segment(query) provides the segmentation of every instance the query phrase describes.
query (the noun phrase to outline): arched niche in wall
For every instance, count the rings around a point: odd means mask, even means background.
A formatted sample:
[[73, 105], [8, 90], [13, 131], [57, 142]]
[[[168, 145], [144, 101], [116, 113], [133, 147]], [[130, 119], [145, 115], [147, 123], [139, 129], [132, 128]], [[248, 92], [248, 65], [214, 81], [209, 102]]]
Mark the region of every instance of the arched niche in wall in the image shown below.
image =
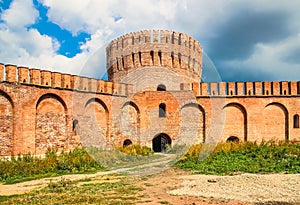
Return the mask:
[[60, 151], [65, 148], [65, 142], [67, 134], [67, 117], [66, 119], [67, 111], [67, 107], [64, 101], [58, 95], [49, 93], [50, 94], [45, 94], [38, 99], [36, 106], [36, 133], [35, 144], [36, 154], [44, 154], [48, 148], [56, 149]]
[[140, 111], [136, 103], [135, 103], [131, 101], [124, 103], [121, 109], [121, 116], [120, 129], [122, 136], [126, 137], [130, 137], [132, 139], [136, 142], [138, 142], [140, 141], [139, 137], [140, 133]]
[[13, 115], [14, 117], [13, 110], [13, 103], [9, 95], [6, 93], [0, 90], [0, 146], [0, 156], [8, 156], [13, 154]]
[[101, 99], [97, 98], [90, 98], [85, 105], [85, 110], [83, 118], [82, 117], [79, 121], [80, 125], [80, 137], [81, 141], [84, 145], [85, 146], [102, 146], [109, 139], [107, 139], [109, 131], [108, 125], [109, 123], [109, 111], [105, 103]]
[[228, 103], [225, 107], [224, 105], [223, 109], [225, 112], [225, 118], [221, 139], [222, 141], [226, 141], [230, 136], [235, 136], [244, 141], [247, 141], [247, 135], [248, 125], [247, 112], [244, 106], [238, 103], [233, 102], [235, 103]]
[[286, 107], [282, 104], [277, 102], [272, 102], [265, 106], [262, 117], [263, 121], [262, 126], [264, 127], [261, 127], [262, 134], [261, 138], [267, 140], [281, 140], [279, 141], [285, 140], [289, 140], [289, 124], [288, 111]]
[[293, 128], [299, 128], [300, 127], [299, 116], [300, 115], [296, 114], [293, 116]]
[[200, 105], [196, 103], [188, 103], [181, 107], [180, 114], [180, 137], [179, 141], [180, 141], [185, 144], [189, 144], [200, 143], [205, 142], [205, 113], [204, 108]]

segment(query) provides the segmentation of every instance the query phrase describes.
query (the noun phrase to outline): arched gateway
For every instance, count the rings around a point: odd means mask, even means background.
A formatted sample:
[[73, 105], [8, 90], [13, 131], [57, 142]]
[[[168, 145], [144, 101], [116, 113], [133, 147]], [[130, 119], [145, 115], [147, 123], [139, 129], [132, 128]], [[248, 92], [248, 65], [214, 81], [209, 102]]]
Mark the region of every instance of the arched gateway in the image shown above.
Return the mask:
[[152, 143], [152, 148], [154, 152], [165, 152], [167, 148], [167, 146], [170, 146], [171, 144], [171, 139], [167, 134], [161, 133], [157, 135], [153, 138]]

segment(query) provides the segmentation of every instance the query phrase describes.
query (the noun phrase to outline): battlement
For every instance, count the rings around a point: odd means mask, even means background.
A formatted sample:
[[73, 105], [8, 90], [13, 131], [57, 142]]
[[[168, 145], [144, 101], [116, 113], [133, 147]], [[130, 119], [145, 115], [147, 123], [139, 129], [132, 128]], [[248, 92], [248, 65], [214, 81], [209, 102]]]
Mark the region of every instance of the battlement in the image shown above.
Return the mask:
[[126, 75], [129, 70], [143, 67], [156, 66], [164, 67], [173, 71], [182, 76], [188, 75], [187, 77], [194, 82], [200, 82], [202, 71], [202, 49], [199, 43], [191, 37], [185, 34], [166, 30], [145, 30], [142, 31], [126, 34], [112, 41], [106, 48], [107, 64], [108, 75], [110, 81], [119, 81], [120, 78]]
[[0, 64], [0, 82], [4, 82], [17, 83], [28, 85], [32, 85], [62, 89], [67, 89], [85, 92], [92, 92], [113, 95], [127, 96], [131, 93], [132, 89], [132, 85], [117, 83], [109, 82], [101, 80], [79, 76], [44, 70], [41, 70], [33, 68], [30, 69], [26, 67], [18, 67], [15, 65], [8, 65]]
[[209, 97], [218, 96], [224, 97], [245, 96], [291, 96], [300, 95], [300, 81], [297, 82], [295, 81], [290, 82], [286, 81], [279, 82], [214, 82], [206, 83], [208, 82], [198, 83], [187, 83], [181, 84], [181, 90], [192, 90], [196, 96], [211, 96]]

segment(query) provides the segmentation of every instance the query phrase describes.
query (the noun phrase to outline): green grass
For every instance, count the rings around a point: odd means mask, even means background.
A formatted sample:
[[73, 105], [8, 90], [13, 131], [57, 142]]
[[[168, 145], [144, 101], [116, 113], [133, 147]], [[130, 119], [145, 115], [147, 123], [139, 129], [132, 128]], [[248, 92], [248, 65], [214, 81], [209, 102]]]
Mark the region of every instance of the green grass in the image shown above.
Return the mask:
[[39, 157], [29, 154], [21, 156], [13, 157], [9, 160], [5, 159], [0, 159], [0, 181], [8, 184], [31, 180], [34, 179], [52, 176], [74, 173], [81, 173], [94, 172], [98, 170], [104, 170], [104, 168], [95, 161], [86, 151], [82, 149], [77, 148], [72, 151], [67, 152], [63, 152], [58, 155], [55, 150], [48, 150], [44, 158]]
[[229, 175], [241, 172], [256, 173], [300, 173], [300, 144], [290, 142], [290, 143], [263, 142], [260, 144], [249, 142], [243, 143], [221, 143], [216, 146], [212, 153], [206, 152], [200, 155], [200, 151], [210, 146], [201, 144], [192, 146], [185, 156], [176, 164], [178, 167], [189, 170], [192, 170], [197, 173], [208, 174]]
[[30, 193], [26, 194], [10, 196], [8, 197], [0, 196], [0, 204], [68, 204], [116, 204], [123, 205], [135, 204], [135, 201], [139, 199], [139, 193], [142, 189], [133, 185], [131, 179], [127, 180], [120, 176], [110, 176], [112, 180], [105, 180], [102, 182], [94, 183], [92, 181], [87, 184], [81, 184], [80, 186], [80, 181], [72, 181], [62, 178], [57, 182], [51, 182], [44, 188], [39, 190], [31, 191]]

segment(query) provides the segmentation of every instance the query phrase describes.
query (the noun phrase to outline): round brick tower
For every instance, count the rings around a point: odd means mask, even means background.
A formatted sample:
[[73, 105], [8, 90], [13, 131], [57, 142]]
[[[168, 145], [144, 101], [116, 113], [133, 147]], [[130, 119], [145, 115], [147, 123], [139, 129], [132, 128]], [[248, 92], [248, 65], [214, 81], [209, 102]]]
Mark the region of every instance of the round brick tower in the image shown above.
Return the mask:
[[112, 41], [106, 48], [107, 61], [108, 81], [127, 83], [141, 86], [137, 90], [147, 89], [150, 90], [154, 90], [159, 84], [163, 84], [169, 90], [180, 90], [180, 83], [200, 82], [202, 71], [202, 49], [199, 43], [191, 37], [185, 34], [166, 30], [146, 30], [127, 34]]

